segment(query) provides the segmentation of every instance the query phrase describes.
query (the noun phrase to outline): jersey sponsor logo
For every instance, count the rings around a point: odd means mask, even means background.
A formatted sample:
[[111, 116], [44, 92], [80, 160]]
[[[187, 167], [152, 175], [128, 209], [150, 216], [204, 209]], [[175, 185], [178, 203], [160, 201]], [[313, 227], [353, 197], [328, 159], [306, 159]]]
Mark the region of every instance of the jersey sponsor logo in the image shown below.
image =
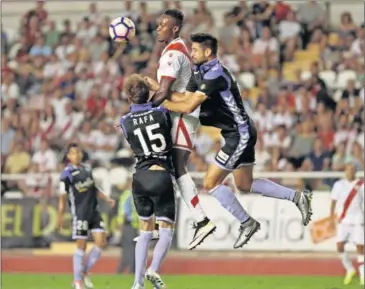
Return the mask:
[[78, 175], [80, 172], [81, 171], [77, 170], [73, 172], [72, 171], [72, 176]]
[[228, 155], [221, 150], [220, 150], [218, 154], [217, 153], [217, 158], [220, 162], [225, 163], [228, 161], [229, 157], [229, 155]]
[[78, 191], [79, 192], [81, 193], [87, 191], [88, 189], [89, 188], [94, 185], [94, 181], [89, 177], [84, 181], [76, 182], [75, 187]]
[[200, 72], [198, 71], [194, 71], [194, 74], [198, 74]]

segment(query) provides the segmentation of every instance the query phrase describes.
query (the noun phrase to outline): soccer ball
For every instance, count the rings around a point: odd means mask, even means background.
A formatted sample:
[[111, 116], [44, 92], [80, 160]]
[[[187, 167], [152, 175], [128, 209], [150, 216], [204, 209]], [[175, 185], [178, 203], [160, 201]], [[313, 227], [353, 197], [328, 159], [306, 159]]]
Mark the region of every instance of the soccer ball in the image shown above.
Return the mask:
[[110, 36], [114, 41], [118, 43], [127, 42], [135, 35], [135, 26], [134, 22], [130, 19], [126, 17], [118, 17], [112, 21], [109, 27], [109, 32]]

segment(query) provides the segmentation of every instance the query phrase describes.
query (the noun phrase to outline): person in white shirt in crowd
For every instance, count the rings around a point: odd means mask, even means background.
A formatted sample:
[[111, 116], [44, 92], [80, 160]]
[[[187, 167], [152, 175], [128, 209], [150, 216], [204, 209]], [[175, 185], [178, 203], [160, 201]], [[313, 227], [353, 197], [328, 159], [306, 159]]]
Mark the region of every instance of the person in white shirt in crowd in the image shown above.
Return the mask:
[[299, 22], [297, 21], [295, 13], [293, 11], [289, 11], [286, 17], [286, 19], [280, 22], [278, 27], [279, 31], [279, 38], [281, 43], [285, 46], [284, 51], [284, 57], [286, 61], [290, 61], [293, 59], [294, 53], [298, 44], [300, 34], [301, 30], [301, 26]]
[[1, 100], [3, 103], [9, 100], [10, 99], [18, 99], [20, 95], [19, 85], [14, 81], [14, 73], [10, 70], [6, 71], [2, 74], [3, 78], [2, 77], [1, 92]]
[[353, 163], [347, 163], [345, 169], [345, 178], [338, 180], [334, 185], [331, 192], [330, 216], [332, 220], [332, 225], [337, 227], [337, 250], [342, 264], [346, 270], [346, 275], [343, 283], [346, 285], [350, 284], [356, 273], [351, 260], [345, 251], [345, 244], [352, 241], [356, 246], [358, 267], [360, 275], [360, 284], [364, 286], [364, 179], [356, 177], [356, 169]]
[[270, 29], [268, 27], [264, 27], [262, 30], [262, 34], [260, 38], [258, 38], [254, 41], [253, 48], [253, 54], [258, 55], [269, 55], [278, 52], [279, 46], [278, 42], [276, 38], [272, 36]]
[[67, 141], [71, 139], [74, 135], [74, 134], [83, 120], [84, 116], [83, 112], [77, 112], [73, 111], [72, 105], [71, 101], [67, 99], [67, 101], [65, 104], [64, 109], [64, 113], [63, 117], [56, 117], [56, 128], [60, 138], [63, 140]]
[[39, 165], [39, 171], [42, 172], [56, 172], [57, 168], [57, 159], [56, 154], [49, 146], [47, 141], [42, 139], [41, 143], [40, 150], [36, 151], [33, 156], [32, 158], [32, 162], [38, 165]]
[[82, 22], [79, 24], [80, 26], [76, 35], [76, 39], [77, 38], [82, 40], [84, 45], [88, 45], [93, 38], [97, 35], [98, 30], [96, 25], [93, 25], [93, 24], [88, 17], [84, 17]]
[[364, 46], [365, 48], [365, 40], [364, 29], [364, 25], [362, 25], [357, 31], [357, 39], [352, 43], [351, 48], [351, 52], [354, 56], [358, 57], [362, 57], [364, 55], [365, 51]]
[[95, 150], [93, 155], [93, 159], [99, 162], [103, 166], [108, 167], [111, 161], [115, 154], [116, 149], [118, 144], [118, 135], [114, 134], [113, 126], [103, 121], [98, 124], [98, 129], [92, 131], [93, 141], [93, 145]]

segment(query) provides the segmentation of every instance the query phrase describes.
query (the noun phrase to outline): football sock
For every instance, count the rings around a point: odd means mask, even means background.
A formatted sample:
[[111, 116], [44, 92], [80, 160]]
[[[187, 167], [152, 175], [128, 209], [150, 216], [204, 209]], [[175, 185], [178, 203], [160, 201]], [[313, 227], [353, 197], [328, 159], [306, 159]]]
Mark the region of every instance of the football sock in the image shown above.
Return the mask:
[[140, 235], [135, 248], [135, 285], [138, 284], [143, 286], [144, 284], [144, 277], [146, 269], [146, 265], [148, 254], [149, 244], [151, 240], [153, 235], [153, 231], [140, 231]]
[[190, 175], [191, 174], [186, 174], [177, 179], [177, 183], [179, 187], [181, 194], [182, 197], [185, 203], [191, 212], [196, 221], [199, 222], [205, 219], [206, 215], [201, 206], [199, 202], [198, 191], [194, 182]]
[[209, 192], [212, 196], [216, 198], [223, 208], [224, 208], [229, 212], [237, 219], [242, 223], [243, 223], [249, 219], [250, 217], [246, 211], [245, 211], [233, 192], [226, 186], [221, 184]]
[[73, 262], [74, 280], [75, 281], [79, 281], [83, 280], [84, 266], [84, 256], [85, 252], [84, 251], [80, 249], [76, 249], [75, 253], [74, 251]]
[[357, 259], [359, 272], [361, 278], [364, 278], [364, 255], [358, 255]]
[[346, 252], [342, 252], [344, 253], [340, 253], [339, 255], [341, 262], [343, 265], [347, 272], [354, 271], [354, 268], [351, 260], [348, 256]]
[[283, 199], [287, 200], [294, 201], [295, 195], [296, 195], [296, 191], [292, 189], [285, 187], [266, 179], [255, 179], [252, 184], [251, 191], [253, 193], [257, 193], [262, 195], [266, 197], [269, 197], [279, 199]]
[[102, 249], [96, 245], [95, 244], [89, 253], [87, 257], [85, 269], [85, 272], [89, 272], [91, 269], [99, 259], [101, 255]]
[[152, 262], [150, 267], [154, 272], [158, 272], [162, 263], [164, 260], [171, 245], [173, 237], [174, 231], [173, 229], [161, 228], [159, 230], [159, 235], [160, 237], [154, 249]]

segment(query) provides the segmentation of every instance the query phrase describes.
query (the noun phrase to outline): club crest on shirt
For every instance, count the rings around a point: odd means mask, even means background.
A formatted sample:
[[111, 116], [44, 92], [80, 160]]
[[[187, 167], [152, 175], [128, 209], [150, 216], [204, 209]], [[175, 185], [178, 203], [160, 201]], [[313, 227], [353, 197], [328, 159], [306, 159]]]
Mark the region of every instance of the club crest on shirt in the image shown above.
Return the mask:
[[206, 89], [206, 84], [202, 84], [200, 87], [201, 91], [202, 90]]

